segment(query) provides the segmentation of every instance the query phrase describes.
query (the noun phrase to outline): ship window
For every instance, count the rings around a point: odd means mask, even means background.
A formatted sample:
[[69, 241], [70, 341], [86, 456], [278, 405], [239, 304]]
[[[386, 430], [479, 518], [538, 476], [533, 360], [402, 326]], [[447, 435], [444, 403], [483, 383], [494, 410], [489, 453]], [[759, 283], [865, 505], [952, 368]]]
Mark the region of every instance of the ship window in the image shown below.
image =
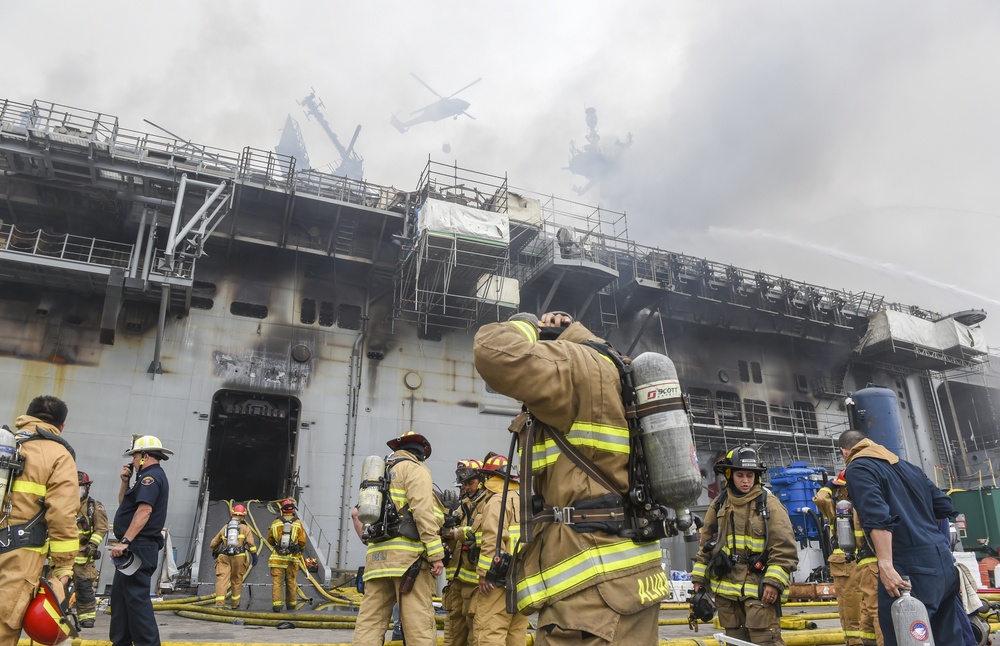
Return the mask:
[[214, 307], [214, 300], [210, 298], [197, 296], [191, 296], [191, 307], [195, 309], [210, 310]]
[[723, 391], [721, 390], [716, 392], [716, 407], [720, 422], [723, 426], [734, 427], [739, 427], [743, 426], [743, 419], [739, 396], [733, 392]]
[[193, 290], [200, 293], [210, 296], [215, 295], [217, 288], [216, 284], [211, 282], [198, 280], [193, 280]]
[[799, 392], [804, 393], [808, 393], [808, 381], [805, 375], [799, 374], [795, 374], [795, 378], [796, 388]]
[[688, 396], [693, 423], [710, 424], [715, 424], [714, 409], [714, 402], [710, 390], [702, 388], [692, 388], [688, 388]]
[[266, 305], [257, 304], [238, 301], [232, 301], [230, 308], [230, 313], [236, 316], [240, 316], [261, 319], [267, 318], [268, 313], [268, 309]]
[[810, 402], [800, 401], [794, 401], [793, 405], [796, 428], [806, 434], [818, 435], [818, 429], [816, 416], [814, 407]]
[[753, 382], [758, 384], [762, 383], [762, 378], [761, 367], [758, 362], [751, 362], [751, 367]]
[[777, 431], [794, 432], [794, 428], [792, 416], [790, 408], [786, 406], [774, 405], [770, 406], [772, 428]]
[[310, 325], [314, 323], [316, 319], [316, 300], [309, 298], [303, 298], [301, 302], [300, 321], [303, 324]]
[[344, 329], [358, 330], [361, 326], [361, 307], [356, 305], [342, 304], [338, 306], [337, 326]]
[[334, 303], [327, 301], [323, 301], [320, 303], [319, 316], [319, 324], [324, 327], [331, 327], [334, 323]]
[[749, 426], [754, 429], [765, 429], [769, 428], [768, 414], [768, 410], [766, 402], [758, 400], [744, 399], [744, 406]]
[[738, 360], [738, 369], [741, 381], [744, 382], [750, 382], [750, 376], [747, 362], [743, 360]]

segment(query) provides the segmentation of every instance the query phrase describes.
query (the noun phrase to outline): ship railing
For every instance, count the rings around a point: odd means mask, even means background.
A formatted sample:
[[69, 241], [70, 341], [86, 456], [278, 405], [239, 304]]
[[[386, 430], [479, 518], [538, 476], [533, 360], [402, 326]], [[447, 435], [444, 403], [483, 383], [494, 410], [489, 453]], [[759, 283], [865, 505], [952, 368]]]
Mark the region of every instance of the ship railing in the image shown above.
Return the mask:
[[32, 122], [33, 106], [29, 104], [19, 103], [3, 99], [0, 103], [0, 138], [13, 137], [22, 141], [28, 139], [28, 130]]
[[459, 167], [457, 163], [446, 164], [429, 159], [417, 183], [418, 205], [428, 198], [449, 202], [481, 210], [507, 213], [508, 185], [506, 176], [499, 176]]
[[726, 429], [753, 431], [757, 430], [816, 436], [822, 436], [838, 430], [847, 430], [847, 414], [817, 411], [812, 403], [804, 400], [792, 402], [791, 406], [784, 404], [776, 404], [748, 398], [741, 398], [736, 392], [722, 391], [714, 395], [708, 389], [690, 388], [686, 394], [692, 422], [696, 425]]
[[21, 231], [12, 224], [0, 224], [0, 250], [8, 251], [55, 259], [108, 267], [129, 267], [134, 245], [68, 234], [50, 234], [40, 229], [33, 231]]
[[[320, 525], [319, 521], [305, 502], [301, 500], [301, 494], [298, 503], [300, 515], [309, 529], [310, 538], [315, 542], [313, 546], [320, 561], [321, 567], [328, 572], [328, 565], [331, 559], [333, 544], [326, 536]], [[329, 578], [324, 575], [323, 580]]]
[[255, 184], [263, 187], [281, 190], [286, 192], [292, 189], [295, 170], [295, 158], [290, 156], [278, 154], [274, 152], [245, 147], [240, 159], [239, 172], [239, 178], [243, 183]]
[[295, 172], [294, 187], [297, 195], [311, 196], [350, 203], [381, 210], [395, 210], [401, 213], [406, 203], [406, 193], [390, 186], [383, 186], [364, 181], [324, 173], [312, 169]]
[[20, 116], [28, 118], [25, 124], [29, 137], [75, 146], [87, 147], [94, 146], [105, 150], [116, 136], [118, 129], [118, 118], [111, 115], [80, 109], [44, 101], [36, 100], [31, 104], [29, 112]]
[[194, 143], [180, 139], [121, 128], [111, 144], [110, 153], [113, 158], [134, 161], [138, 163], [226, 178], [235, 178], [240, 167], [240, 155], [235, 152]]

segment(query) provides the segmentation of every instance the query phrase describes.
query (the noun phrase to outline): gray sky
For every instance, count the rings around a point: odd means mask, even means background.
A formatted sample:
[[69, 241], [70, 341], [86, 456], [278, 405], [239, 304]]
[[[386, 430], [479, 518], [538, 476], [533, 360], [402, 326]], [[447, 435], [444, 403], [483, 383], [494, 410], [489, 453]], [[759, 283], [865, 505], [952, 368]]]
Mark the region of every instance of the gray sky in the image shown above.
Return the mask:
[[[337, 161], [334, 149], [295, 103], [314, 87], [325, 103], [327, 117], [344, 142], [362, 124], [357, 150], [365, 157], [367, 180], [413, 189], [427, 157], [508, 177], [512, 185], [574, 199], [570, 187], [584, 183], [566, 171], [570, 140], [584, 144], [584, 107], [597, 107], [602, 145], [631, 132], [634, 138], [617, 175], [579, 200], [627, 211], [630, 237], [651, 245], [836, 288], [870, 292], [940, 312], [983, 307], [995, 317], [985, 324], [991, 346], [1000, 346], [1000, 292], [990, 272], [1000, 230], [1000, 96], [1000, 4], [993, 2], [786, 0], [503, 2], [370, 2], [176, 0], [172, 3], [78, 2], [7, 3], [5, 36], [8, 64], [0, 67], [0, 97], [22, 102], [39, 99], [117, 115], [125, 128], [148, 129], [143, 117], [200, 143], [233, 150], [274, 148], [288, 112], [301, 124], [314, 166]], [[388, 124], [391, 112], [404, 116], [434, 99], [408, 73], [414, 72], [445, 96], [481, 76], [483, 80], [461, 94], [474, 117], [417, 125], [403, 136]]]

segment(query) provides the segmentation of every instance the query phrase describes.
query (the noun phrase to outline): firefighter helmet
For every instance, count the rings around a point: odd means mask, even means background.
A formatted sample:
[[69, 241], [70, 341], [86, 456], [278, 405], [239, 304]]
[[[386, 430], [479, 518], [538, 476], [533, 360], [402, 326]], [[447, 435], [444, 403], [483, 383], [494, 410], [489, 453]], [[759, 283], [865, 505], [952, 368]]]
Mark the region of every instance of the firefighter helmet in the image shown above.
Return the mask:
[[846, 486], [846, 469], [839, 472], [837, 476], [833, 478], [832, 483], [835, 486]]
[[729, 480], [733, 471], [738, 470], [752, 471], [761, 476], [766, 470], [766, 466], [760, 461], [756, 450], [748, 446], [744, 446], [739, 448], [730, 450], [725, 457], [715, 464], [714, 469], [715, 473], [723, 475]]
[[92, 484], [92, 481], [90, 477], [87, 473], [82, 471], [78, 471], [78, 485], [83, 486]]
[[461, 485], [475, 478], [481, 478], [480, 470], [483, 468], [483, 462], [474, 459], [458, 460], [456, 471], [456, 484]]
[[237, 504], [232, 507], [232, 512], [231, 512], [233, 516], [245, 516], [247, 512], [245, 506], [241, 504]]
[[294, 499], [284, 499], [280, 504], [280, 508], [282, 512], [289, 511], [293, 511], [297, 510]]
[[149, 435], [146, 435], [135, 438], [131, 448], [124, 453], [125, 457], [139, 453], [156, 453], [161, 455], [165, 461], [171, 455], [173, 455], [173, 451], [164, 447], [160, 439], [155, 436]]
[[482, 473], [487, 477], [495, 475], [510, 479], [514, 481], [519, 481], [517, 475], [512, 473], [508, 460], [505, 456], [499, 455], [491, 455], [483, 464]]
[[60, 604], [57, 597], [46, 579], [40, 579], [38, 592], [29, 603], [28, 608], [23, 620], [23, 629], [32, 641], [49, 646], [53, 646], [63, 641], [68, 637], [77, 635], [77, 631], [68, 614], [66, 602]]
[[427, 439], [422, 435], [411, 430], [404, 433], [402, 435], [387, 442], [387, 446], [394, 451], [402, 447], [406, 449], [406, 445], [419, 445], [423, 447], [423, 455], [422, 459], [426, 460], [431, 454], [432, 450], [431, 445]]

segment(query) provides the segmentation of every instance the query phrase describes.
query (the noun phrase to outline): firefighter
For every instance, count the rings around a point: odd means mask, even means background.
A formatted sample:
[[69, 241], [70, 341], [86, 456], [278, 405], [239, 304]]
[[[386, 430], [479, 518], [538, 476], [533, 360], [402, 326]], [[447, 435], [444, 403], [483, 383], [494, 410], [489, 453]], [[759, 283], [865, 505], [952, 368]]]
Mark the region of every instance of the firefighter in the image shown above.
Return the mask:
[[384, 513], [392, 512], [399, 522], [376, 524], [384, 530], [369, 537], [364, 576], [365, 590], [356, 625], [353, 643], [362, 646], [383, 643], [386, 629], [394, 604], [399, 603], [400, 618], [409, 646], [433, 646], [438, 641], [432, 600], [435, 590], [435, 578], [444, 572], [444, 549], [440, 535], [444, 519], [443, 509], [436, 501], [430, 472], [423, 462], [431, 455], [431, 445], [423, 435], [409, 431], [386, 443], [393, 452], [386, 461], [386, 468], [390, 499]]
[[[501, 545], [501, 552], [513, 555], [520, 537], [519, 484], [513, 477], [506, 456], [496, 455], [487, 459], [483, 466], [486, 494], [485, 500], [473, 524], [473, 530], [482, 537], [476, 571], [478, 578], [478, 590], [474, 604], [475, 609], [474, 632], [477, 646], [524, 646], [529, 619], [519, 612], [512, 615], [507, 612], [505, 588], [487, 581], [487, 576], [495, 556], [498, 540]], [[502, 524], [500, 517], [504, 487], [507, 480], [507, 497]]]
[[270, 527], [267, 540], [272, 549], [268, 562], [272, 579], [272, 612], [280, 612], [283, 604], [287, 610], [294, 610], [296, 606], [296, 598], [298, 593], [297, 578], [300, 555], [305, 547], [307, 539], [303, 525], [295, 513], [297, 509], [293, 499], [284, 499], [280, 504], [280, 516], [273, 521]]
[[77, 520], [79, 539], [79, 552], [76, 557], [74, 567], [74, 585], [76, 593], [76, 610], [82, 628], [93, 628], [96, 618], [96, 602], [95, 591], [99, 575], [94, 563], [99, 556], [98, 549], [106, 536], [109, 528], [109, 523], [105, 507], [102, 503], [90, 497], [91, 479], [87, 473], [78, 470], [80, 505]]
[[713, 501], [705, 515], [700, 544], [692, 574], [695, 592], [706, 586], [714, 592], [719, 621], [727, 636], [757, 644], [784, 646], [780, 626], [780, 602], [787, 597], [791, 573], [796, 569], [798, 560], [793, 529], [785, 507], [775, 496], [762, 487], [761, 478], [766, 469], [753, 448], [743, 447], [731, 450], [714, 468], [726, 477], [727, 488]]
[[213, 555], [216, 559], [216, 579], [215, 608], [225, 608], [225, 598], [230, 592], [231, 608], [238, 609], [240, 605], [242, 585], [251, 564], [256, 567], [258, 560], [257, 551], [252, 531], [245, 521], [246, 509], [241, 503], [232, 506], [230, 522], [223, 526], [210, 543]]
[[[537, 644], [577, 644], [590, 640], [614, 643], [655, 643], [660, 600], [670, 592], [662, 567], [658, 541], [639, 543], [620, 535], [629, 484], [629, 431], [621, 395], [621, 377], [614, 363], [598, 350], [583, 343], [601, 340], [565, 312], [548, 312], [539, 319], [530, 313], [515, 314], [509, 321], [483, 325], [474, 338], [474, 362], [479, 373], [493, 390], [523, 402], [528, 412], [519, 416], [509, 429], [521, 438], [522, 514], [522, 548], [518, 550], [515, 589], [517, 611], [527, 614], [538, 611]], [[571, 458], [558, 446], [556, 438], [576, 452]], [[587, 524], [578, 524], [583, 509], [589, 517]], [[590, 463], [586, 470], [577, 464], [579, 457]], [[536, 514], [534, 503], [542, 505]]]
[[442, 533], [452, 557], [446, 568], [446, 584], [442, 596], [442, 606], [448, 612], [445, 623], [444, 645], [449, 646], [464, 646], [475, 642], [472, 637], [473, 619], [471, 608], [473, 594], [478, 587], [478, 578], [476, 574], [476, 563], [478, 559], [478, 542], [471, 525], [485, 497], [480, 470], [483, 465], [478, 459], [458, 460], [456, 471], [456, 484], [460, 486], [460, 505], [446, 519]]
[[[48, 554], [51, 582], [60, 601], [73, 574], [74, 559], [79, 551], [79, 538], [75, 522], [80, 503], [77, 491], [73, 489], [73, 482], [78, 480], [74, 452], [61, 437], [68, 411], [66, 404], [53, 396], [39, 396], [30, 401], [25, 414], [15, 419], [15, 432], [19, 455], [24, 458], [23, 472], [14, 478], [7, 493], [9, 513], [0, 513], [0, 609], [0, 646], [12, 646], [17, 643], [29, 602], [39, 587], [39, 580]], [[36, 519], [29, 531], [19, 534], [18, 529]]]

